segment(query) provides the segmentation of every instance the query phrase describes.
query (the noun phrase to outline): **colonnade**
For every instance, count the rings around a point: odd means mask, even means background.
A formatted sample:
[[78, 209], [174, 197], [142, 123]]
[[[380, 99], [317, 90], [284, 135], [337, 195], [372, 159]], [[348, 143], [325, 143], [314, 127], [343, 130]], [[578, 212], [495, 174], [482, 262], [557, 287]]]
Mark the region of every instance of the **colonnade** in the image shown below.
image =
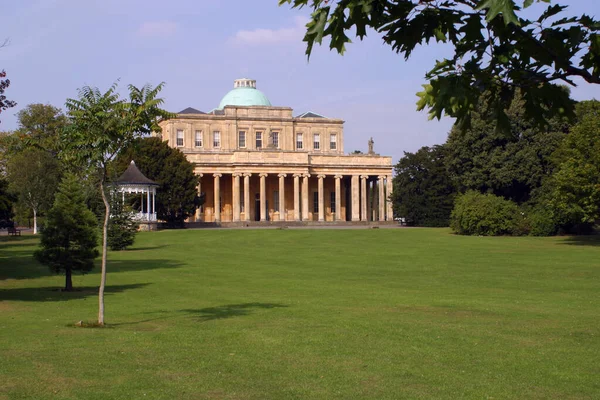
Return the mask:
[[[350, 197], [349, 202], [351, 221], [384, 221], [393, 219], [392, 203], [388, 198], [392, 191], [392, 177], [388, 175], [367, 175], [317, 174], [318, 204], [318, 221], [325, 222], [325, 202], [324, 181], [328, 175], [335, 179], [335, 208], [334, 217], [335, 221], [346, 221], [346, 216], [342, 214], [342, 181], [345, 175], [350, 177]], [[271, 173], [261, 172], [256, 174], [259, 178], [260, 221], [267, 221], [267, 205], [266, 180], [269, 175], [276, 175], [278, 179], [278, 199], [280, 208], [284, 209], [287, 194], [285, 190], [286, 177], [293, 178], [293, 211], [293, 219], [287, 218], [287, 212], [283, 211], [279, 213], [280, 220], [309, 221], [309, 179], [312, 175], [308, 173]], [[250, 221], [250, 178], [253, 173], [243, 172], [233, 172], [232, 177], [232, 196], [233, 222]], [[222, 172], [211, 174], [200, 174], [201, 180], [205, 175], [212, 177], [214, 181], [213, 188], [214, 222], [221, 222], [221, 184]], [[242, 218], [241, 204], [245, 204], [245, 211]], [[241, 191], [243, 177], [243, 203], [241, 203]], [[201, 191], [201, 182], [198, 187], [199, 194]], [[374, 211], [372, 215], [368, 215], [368, 211]]]

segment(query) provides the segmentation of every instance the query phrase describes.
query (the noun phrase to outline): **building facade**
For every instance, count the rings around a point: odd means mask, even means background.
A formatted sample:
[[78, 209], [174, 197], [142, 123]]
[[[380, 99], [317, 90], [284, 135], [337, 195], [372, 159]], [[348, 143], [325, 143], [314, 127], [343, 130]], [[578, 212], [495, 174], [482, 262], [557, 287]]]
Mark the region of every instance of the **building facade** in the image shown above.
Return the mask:
[[373, 140], [369, 140], [369, 153], [344, 155], [343, 120], [327, 118], [310, 111], [294, 117], [291, 108], [272, 106], [267, 97], [256, 88], [256, 81], [249, 79], [234, 80], [234, 88], [222, 100], [218, 108], [206, 113], [189, 107], [178, 113], [175, 118], [162, 122], [162, 138], [171, 146], [180, 149], [195, 166], [195, 171], [202, 178], [198, 190], [206, 194], [206, 201], [192, 220], [204, 222], [283, 221], [387, 221], [393, 219], [391, 202], [388, 200], [392, 190], [392, 158], [373, 153]]

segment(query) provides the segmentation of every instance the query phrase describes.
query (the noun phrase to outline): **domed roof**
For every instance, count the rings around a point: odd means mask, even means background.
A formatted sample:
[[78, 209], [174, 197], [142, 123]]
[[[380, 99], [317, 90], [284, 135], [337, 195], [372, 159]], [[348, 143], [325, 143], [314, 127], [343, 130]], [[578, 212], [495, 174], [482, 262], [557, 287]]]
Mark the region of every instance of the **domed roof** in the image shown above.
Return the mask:
[[271, 106], [271, 104], [267, 97], [260, 91], [256, 87], [256, 81], [251, 79], [238, 79], [234, 81], [234, 88], [223, 97], [217, 109], [223, 109], [224, 107], [229, 105], [234, 106]]

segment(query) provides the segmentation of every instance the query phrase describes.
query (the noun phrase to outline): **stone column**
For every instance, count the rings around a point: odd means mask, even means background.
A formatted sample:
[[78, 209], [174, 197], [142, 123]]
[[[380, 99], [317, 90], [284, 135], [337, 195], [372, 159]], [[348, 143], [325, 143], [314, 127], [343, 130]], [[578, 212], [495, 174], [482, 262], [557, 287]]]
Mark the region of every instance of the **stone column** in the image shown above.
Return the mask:
[[390, 175], [386, 177], [387, 189], [386, 197], [387, 205], [387, 220], [389, 221], [393, 221], [393, 202], [391, 197], [393, 189], [393, 185], [392, 176]]
[[301, 174], [295, 174], [293, 175], [294, 181], [294, 220], [296, 221], [300, 221], [300, 200], [299, 179], [301, 175]]
[[250, 178], [251, 174], [249, 173], [245, 173], [244, 176], [244, 194], [245, 216], [245, 221], [250, 221], [250, 206], [251, 208], [250, 201]]
[[266, 173], [261, 173], [259, 174], [260, 180], [260, 221], [266, 221], [266, 216], [267, 212], [266, 207], [266, 177], [269, 175]]
[[309, 203], [308, 199], [309, 195], [308, 181], [309, 181], [310, 174], [303, 174], [302, 193], [302, 219], [303, 221], [307, 221], [309, 216], [309, 211], [308, 213], [309, 207]]
[[368, 200], [367, 191], [367, 184], [368, 175], [362, 175], [360, 176], [361, 182], [361, 189], [360, 187], [361, 195], [361, 215], [360, 217], [361, 221], [368, 221], [367, 206], [367, 198]]
[[[201, 194], [201, 182], [203, 175], [201, 172], [199, 175], [198, 173], [199, 178], [198, 180], [197, 191], [199, 197]], [[196, 209], [195, 217], [195, 221], [199, 221], [201, 218], [201, 207], [203, 206], [201, 206]]]
[[286, 221], [285, 200], [285, 196], [284, 192], [285, 188], [285, 179], [287, 175], [283, 173], [278, 174], [279, 180], [279, 220], [282, 221]]
[[221, 215], [220, 210], [221, 206], [220, 201], [220, 178], [223, 174], [215, 173], [217, 174], [213, 174], [214, 180], [214, 222], [220, 223], [221, 219]]
[[233, 186], [232, 190], [233, 196], [233, 222], [240, 222], [240, 173], [233, 173]]
[[318, 214], [318, 221], [324, 221], [324, 213], [325, 209], [324, 200], [324, 181], [325, 175], [318, 175], [318, 203], [319, 207]]
[[379, 198], [378, 202], [379, 208], [379, 221], [385, 221], [385, 203], [384, 184], [384, 180], [385, 176], [379, 176], [378, 179]]
[[342, 175], [335, 175], [335, 202], [336, 206], [335, 213], [335, 220], [338, 221], [342, 220], [341, 215], [341, 183]]
[[352, 205], [351, 208], [352, 221], [360, 221], [359, 204], [359, 175], [353, 175], [351, 179]]

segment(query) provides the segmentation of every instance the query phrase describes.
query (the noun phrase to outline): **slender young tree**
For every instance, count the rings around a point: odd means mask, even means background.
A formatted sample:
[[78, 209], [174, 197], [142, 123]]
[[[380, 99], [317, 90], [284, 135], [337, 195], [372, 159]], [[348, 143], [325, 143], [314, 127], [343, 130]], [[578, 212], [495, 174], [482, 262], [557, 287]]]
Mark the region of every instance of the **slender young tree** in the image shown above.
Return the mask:
[[107, 170], [108, 165], [120, 151], [137, 137], [160, 131], [159, 120], [169, 118], [173, 115], [161, 109], [163, 99], [157, 97], [165, 83], [161, 83], [155, 87], [146, 85], [140, 89], [132, 85], [128, 85], [129, 99], [121, 99], [117, 91], [117, 84], [113, 84], [109, 90], [102, 94], [98, 88], [86, 86], [78, 90], [78, 99], [67, 99], [66, 106], [70, 123], [64, 131], [61, 139], [64, 151], [63, 156], [68, 164], [79, 167], [91, 168], [98, 172], [98, 183], [105, 210], [103, 223], [102, 244], [101, 282], [99, 292], [98, 325], [104, 325], [104, 292], [106, 283], [107, 257], [107, 233], [111, 206], [106, 192]]

